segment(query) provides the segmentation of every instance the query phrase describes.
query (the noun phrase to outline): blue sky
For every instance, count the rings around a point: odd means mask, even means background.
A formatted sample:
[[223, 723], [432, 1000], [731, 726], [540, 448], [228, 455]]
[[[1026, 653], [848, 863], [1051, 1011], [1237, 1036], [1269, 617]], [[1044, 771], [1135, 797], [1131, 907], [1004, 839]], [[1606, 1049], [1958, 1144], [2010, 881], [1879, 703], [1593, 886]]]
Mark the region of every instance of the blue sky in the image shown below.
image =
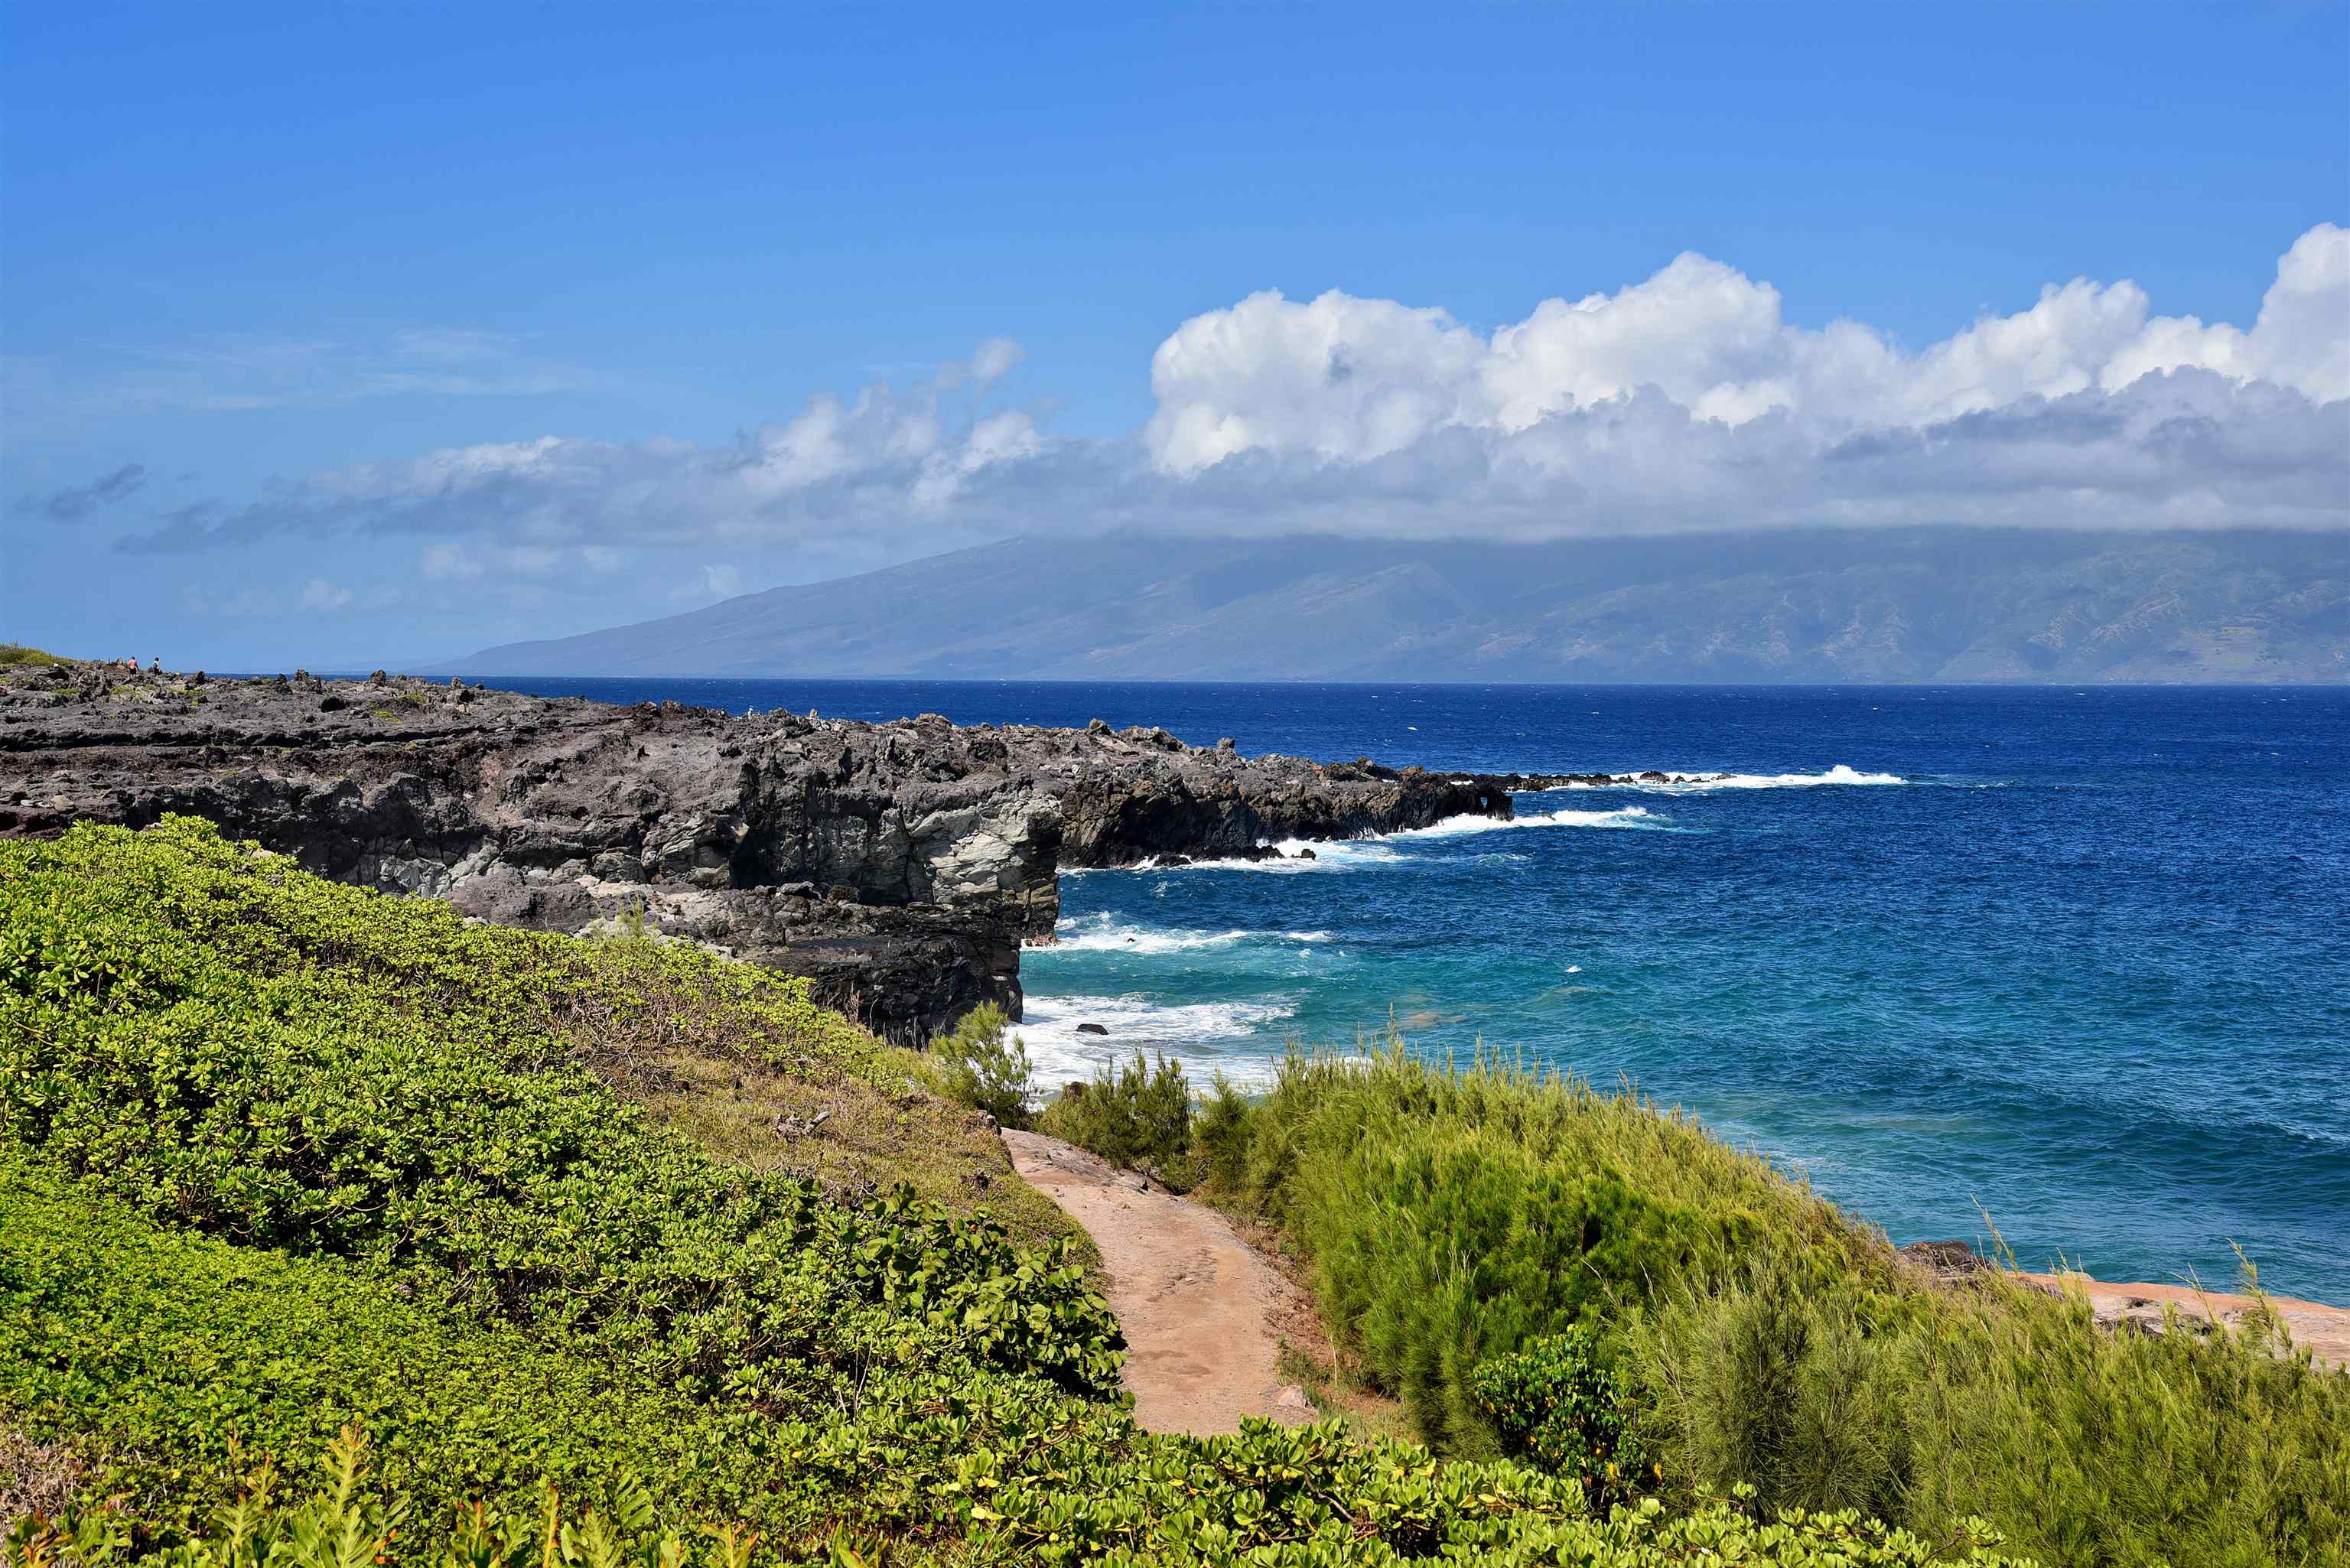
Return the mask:
[[[5, 356], [0, 638], [219, 668], [364, 664], [669, 613], [732, 591], [853, 570], [1014, 531], [1109, 526], [1531, 535], [1818, 520], [2319, 526], [2344, 520], [2338, 364], [2350, 358], [2334, 224], [2350, 222], [2350, 10], [2134, 5], [1069, 8], [11, 7], [0, 90], [0, 323]], [[2083, 412], [2140, 431], [2204, 421], [2234, 457], [2148, 483], [2142, 448], [2079, 451], [2084, 483], [1981, 493], [1951, 479], [1978, 461], [1821, 466], [1891, 430], [1915, 456], [2002, 420], [2004, 451]], [[1539, 307], [1651, 285], [1614, 313], [1544, 321]], [[1714, 477], [1667, 496], [1620, 453]], [[2106, 290], [2035, 304], [2075, 278]], [[1826, 329], [1864, 323], [1864, 353]]]

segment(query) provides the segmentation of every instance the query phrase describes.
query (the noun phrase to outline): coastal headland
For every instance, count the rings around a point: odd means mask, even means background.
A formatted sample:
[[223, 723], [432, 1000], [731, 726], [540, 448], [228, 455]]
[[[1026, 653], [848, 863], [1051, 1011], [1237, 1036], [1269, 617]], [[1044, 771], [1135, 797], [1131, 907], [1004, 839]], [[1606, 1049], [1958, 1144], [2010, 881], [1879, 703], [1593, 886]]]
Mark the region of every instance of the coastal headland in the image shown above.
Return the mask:
[[668, 703], [620, 707], [386, 675], [333, 680], [304, 673], [231, 680], [96, 663], [0, 670], [0, 836], [50, 836], [82, 820], [144, 827], [170, 812], [203, 816], [330, 878], [443, 898], [481, 919], [574, 933], [624, 920], [814, 981], [816, 997], [897, 1043], [919, 1043], [983, 1002], [1021, 1016], [1020, 946], [1053, 938], [1061, 868], [1129, 866], [1156, 857], [1265, 857], [1278, 840], [1324, 840], [1419, 827], [1461, 815], [1512, 815], [1506, 783], [1356, 763], [1333, 764], [1189, 745], [1159, 728], [958, 726], [934, 714], [879, 724], [779, 711], [740, 715]]

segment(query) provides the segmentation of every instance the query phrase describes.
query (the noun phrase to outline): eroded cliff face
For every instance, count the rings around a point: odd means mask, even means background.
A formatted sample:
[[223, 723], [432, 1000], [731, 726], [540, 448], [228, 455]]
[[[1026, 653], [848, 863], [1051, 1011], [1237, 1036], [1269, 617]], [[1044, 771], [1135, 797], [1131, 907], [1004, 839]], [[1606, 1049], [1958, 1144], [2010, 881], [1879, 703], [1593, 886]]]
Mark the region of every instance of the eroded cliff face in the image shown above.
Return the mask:
[[0, 835], [50, 835], [82, 818], [143, 826], [172, 812], [203, 816], [339, 880], [447, 899], [481, 918], [536, 929], [585, 932], [639, 910], [650, 927], [815, 980], [818, 996], [893, 1039], [918, 1042], [984, 1000], [1019, 1014], [1018, 954], [1023, 940], [1049, 940], [1057, 917], [1059, 867], [1131, 865], [1154, 856], [1258, 854], [1263, 843], [1415, 827], [1466, 812], [1507, 817], [1511, 798], [1497, 782], [1190, 747], [1162, 731], [953, 725], [934, 714], [881, 724], [774, 713], [742, 717], [668, 704], [620, 708], [387, 677], [334, 682], [306, 676], [231, 680], [83, 665], [0, 671]]

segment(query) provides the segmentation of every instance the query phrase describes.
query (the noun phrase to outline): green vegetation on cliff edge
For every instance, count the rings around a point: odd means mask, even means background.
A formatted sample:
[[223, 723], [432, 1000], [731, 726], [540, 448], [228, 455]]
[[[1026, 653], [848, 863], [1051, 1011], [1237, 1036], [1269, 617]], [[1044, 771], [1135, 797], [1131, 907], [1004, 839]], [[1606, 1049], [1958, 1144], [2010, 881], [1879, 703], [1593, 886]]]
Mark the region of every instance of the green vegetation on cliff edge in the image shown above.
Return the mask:
[[[1939, 1541], [1986, 1518], [2014, 1544], [2053, 1563], [2237, 1568], [2350, 1563], [2350, 1377], [2282, 1349], [2273, 1324], [2209, 1335], [2184, 1323], [2159, 1336], [2102, 1330], [2081, 1300], [2056, 1298], [1988, 1272], [1957, 1286], [1930, 1282], [1902, 1262], [1878, 1231], [1855, 1221], [1768, 1162], [1638, 1098], [1484, 1060], [1461, 1069], [1421, 1062], [1393, 1042], [1337, 1057], [1293, 1054], [1262, 1100], [1246, 1102], [1222, 1082], [1183, 1117], [1171, 1066], [1135, 1061], [1046, 1106], [1040, 1125], [1273, 1225], [1303, 1261], [1347, 1372], [1401, 1402], [1413, 1428], [1440, 1454], [1483, 1458], [1536, 1448], [1492, 1407], [1496, 1362], [1561, 1335], [1584, 1336], [1623, 1401], [1632, 1446], [1669, 1494], [1751, 1483], [1766, 1508], [1856, 1509]], [[1563, 1397], [1586, 1376], [1575, 1366], [1552, 1379]], [[1596, 1411], [1565, 1448], [1592, 1449]]]
[[[1579, 1481], [1482, 1450], [1463, 1412], [1438, 1433], [1459, 1458], [1323, 1426], [1193, 1440], [1138, 1433], [1115, 1391], [1121, 1345], [1073, 1240], [1005, 1170], [981, 1122], [923, 1090], [923, 1067], [808, 1004], [804, 984], [651, 940], [581, 940], [469, 925], [445, 908], [328, 884], [190, 820], [140, 833], [84, 826], [57, 842], [0, 846], [0, 1498], [76, 1493], [61, 1515], [20, 1520], [10, 1550], [26, 1564], [165, 1556], [187, 1564], [942, 1563], [1377, 1564], [1428, 1559], [1632, 1567], [1739, 1562], [1801, 1568], [2009, 1563], [1968, 1523], [1920, 1539], [1847, 1511], [1785, 1517], [1696, 1495], [1674, 1472], [1602, 1518]], [[1731, 1205], [1707, 1181], [1642, 1190], [1634, 1168], [1617, 1188], [1570, 1168], [1534, 1198], [1579, 1203], [1583, 1227], [1540, 1244], [1608, 1259], [1601, 1285], [1511, 1309], [1529, 1333], [1589, 1318], [1634, 1357], [1644, 1324], [1691, 1314], [1683, 1348], [1741, 1334], [1735, 1304], [1793, 1276], [1731, 1266], [1793, 1216], [1830, 1250], [1820, 1277], [1844, 1278], [1841, 1232], [1776, 1198]], [[1238, 1146], [1252, 1192], [1334, 1261], [1394, 1221], [1369, 1205], [1353, 1240], [1316, 1186], [1323, 1131], [1271, 1106], [1193, 1119]], [[1522, 1294], [1538, 1286], [1508, 1257], [1476, 1287]], [[1391, 1210], [1442, 1162], [1384, 1177]], [[1421, 1408], [1452, 1411], [1441, 1355]], [[1399, 1251], [1398, 1279], [1433, 1278], [1427, 1259]], [[1538, 1366], [1510, 1386], [1546, 1410]]]

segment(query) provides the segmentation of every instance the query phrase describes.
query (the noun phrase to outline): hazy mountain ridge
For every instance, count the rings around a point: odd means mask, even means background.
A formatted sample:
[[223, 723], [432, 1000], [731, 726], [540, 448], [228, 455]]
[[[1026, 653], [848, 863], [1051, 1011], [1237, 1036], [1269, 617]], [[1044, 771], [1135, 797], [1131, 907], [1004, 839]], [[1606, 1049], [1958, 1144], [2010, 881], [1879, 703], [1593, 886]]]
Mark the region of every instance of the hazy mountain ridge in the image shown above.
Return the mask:
[[1292, 538], [1277, 540], [1016, 539], [823, 584], [778, 588], [638, 625], [493, 649], [437, 667], [443, 673], [1093, 679], [1341, 679], [1571, 681], [2043, 681], [2332, 682], [2350, 679], [2350, 541], [2339, 536], [2246, 532], [2124, 535], [1939, 528], [1581, 541], [1526, 545]]

